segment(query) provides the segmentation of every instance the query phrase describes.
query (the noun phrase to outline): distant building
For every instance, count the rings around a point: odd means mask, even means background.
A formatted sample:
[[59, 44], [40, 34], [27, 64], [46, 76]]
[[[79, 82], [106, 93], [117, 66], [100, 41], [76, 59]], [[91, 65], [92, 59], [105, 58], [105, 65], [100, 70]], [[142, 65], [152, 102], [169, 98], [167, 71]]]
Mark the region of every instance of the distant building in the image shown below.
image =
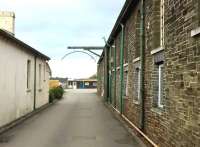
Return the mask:
[[97, 88], [97, 80], [95, 79], [78, 79], [74, 80], [68, 80], [68, 88], [71, 89], [93, 89]]
[[60, 84], [63, 88], [67, 88], [68, 82], [68, 78], [63, 78], [57, 77], [53, 77], [49, 79], [54, 81], [57, 80], [60, 82]]
[[49, 87], [48, 85], [51, 72], [48, 62], [50, 58], [18, 39], [14, 35], [14, 13], [6, 12], [0, 12], [0, 64], [0, 87], [1, 91], [0, 96], [1, 100], [0, 105], [0, 127], [1, 127], [27, 114], [40, 107], [41, 107], [49, 102], [49, 94], [48, 96]]

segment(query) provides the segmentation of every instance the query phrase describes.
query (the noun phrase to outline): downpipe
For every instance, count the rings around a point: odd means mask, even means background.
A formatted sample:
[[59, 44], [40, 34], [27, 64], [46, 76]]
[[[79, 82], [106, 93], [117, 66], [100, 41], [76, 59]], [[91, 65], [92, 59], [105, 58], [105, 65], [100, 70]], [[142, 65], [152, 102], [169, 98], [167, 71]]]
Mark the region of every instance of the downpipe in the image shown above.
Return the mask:
[[144, 84], [145, 64], [145, 37], [144, 32], [145, 34], [144, 28], [145, 30], [144, 21], [144, 0], [141, 0], [141, 12], [140, 10], [141, 14], [140, 31], [140, 51], [141, 61], [141, 65], [140, 65], [141, 67], [140, 78], [141, 76], [140, 81], [140, 102], [141, 106], [140, 123], [140, 128], [143, 132], [144, 128], [145, 114], [144, 97], [144, 90], [145, 86]]
[[125, 25], [121, 24], [121, 30], [122, 28], [121, 35], [121, 40], [120, 55], [120, 113], [123, 114], [124, 112], [124, 103], [123, 99], [124, 79], [124, 64], [123, 66], [124, 62], [124, 26]]
[[37, 67], [36, 62], [37, 58], [35, 55], [34, 60], [34, 99], [33, 110], [36, 110], [36, 80], [37, 82], [36, 78], [38, 77], [36, 75], [37, 71], [36, 73]]

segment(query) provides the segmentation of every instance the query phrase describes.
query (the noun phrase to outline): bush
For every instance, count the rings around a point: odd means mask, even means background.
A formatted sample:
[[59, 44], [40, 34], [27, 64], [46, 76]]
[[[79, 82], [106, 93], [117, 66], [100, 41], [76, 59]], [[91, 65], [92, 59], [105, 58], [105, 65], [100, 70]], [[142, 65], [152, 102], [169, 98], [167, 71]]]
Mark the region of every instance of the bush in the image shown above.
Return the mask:
[[53, 88], [49, 90], [49, 101], [50, 103], [53, 102], [54, 99], [60, 99], [58, 100], [62, 99], [64, 93], [64, 89], [61, 87], [55, 87], [57, 88]]
[[53, 89], [50, 89], [49, 92], [49, 103], [52, 103], [55, 98]]

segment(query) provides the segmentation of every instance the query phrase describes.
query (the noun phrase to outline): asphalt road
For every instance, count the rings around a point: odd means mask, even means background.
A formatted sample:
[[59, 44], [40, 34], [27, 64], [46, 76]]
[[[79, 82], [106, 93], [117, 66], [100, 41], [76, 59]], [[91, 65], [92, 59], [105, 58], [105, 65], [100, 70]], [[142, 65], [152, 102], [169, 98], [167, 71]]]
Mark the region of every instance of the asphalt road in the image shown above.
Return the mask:
[[140, 142], [136, 137], [132, 137], [121, 124], [103, 104], [100, 98], [96, 97], [95, 90], [68, 90], [65, 95], [65, 98], [47, 109], [27, 120], [18, 126], [12, 129], [6, 133], [0, 136], [0, 147], [141, 147]]

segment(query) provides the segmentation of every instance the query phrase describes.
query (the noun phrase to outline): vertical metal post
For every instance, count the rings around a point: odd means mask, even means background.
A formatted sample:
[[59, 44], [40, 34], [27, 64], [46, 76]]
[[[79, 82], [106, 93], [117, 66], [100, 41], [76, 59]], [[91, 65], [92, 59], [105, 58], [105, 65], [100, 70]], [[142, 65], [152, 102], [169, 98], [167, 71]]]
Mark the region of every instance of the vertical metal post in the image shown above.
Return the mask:
[[110, 57], [109, 64], [109, 76], [110, 74], [109, 79], [109, 101], [111, 105], [112, 103], [112, 70], [111, 61], [111, 57], [112, 47], [110, 47], [109, 50], [109, 59]]
[[141, 13], [140, 31], [140, 49], [141, 63], [140, 82], [141, 83], [140, 86], [140, 101], [141, 107], [140, 124], [140, 129], [143, 130], [144, 128], [144, 119], [145, 115], [144, 110], [145, 109], [144, 106], [144, 87], [145, 89], [144, 82], [144, 76], [145, 68], [144, 70], [145, 64], [145, 42], [144, 21], [144, 0], [141, 0], [141, 7], [140, 9], [142, 10], [140, 11]]
[[124, 89], [123, 91], [124, 87], [124, 26], [125, 25], [121, 24], [121, 29], [122, 27], [121, 34], [121, 41], [120, 45], [121, 43], [120, 52], [120, 113], [123, 114], [124, 109], [124, 105], [123, 96], [124, 94], [123, 93]]
[[37, 78], [36, 73], [37, 75], [36, 69], [37, 71], [37, 67], [36, 62], [37, 58], [35, 55], [34, 60], [34, 101], [33, 108], [35, 111], [36, 107], [36, 92], [37, 88], [36, 90], [37, 86], [36, 83], [37, 79], [35, 78]]
[[116, 108], [116, 74], [117, 70], [116, 59], [116, 45], [115, 43], [114, 52], [114, 82], [115, 86], [114, 87], [114, 105]]

